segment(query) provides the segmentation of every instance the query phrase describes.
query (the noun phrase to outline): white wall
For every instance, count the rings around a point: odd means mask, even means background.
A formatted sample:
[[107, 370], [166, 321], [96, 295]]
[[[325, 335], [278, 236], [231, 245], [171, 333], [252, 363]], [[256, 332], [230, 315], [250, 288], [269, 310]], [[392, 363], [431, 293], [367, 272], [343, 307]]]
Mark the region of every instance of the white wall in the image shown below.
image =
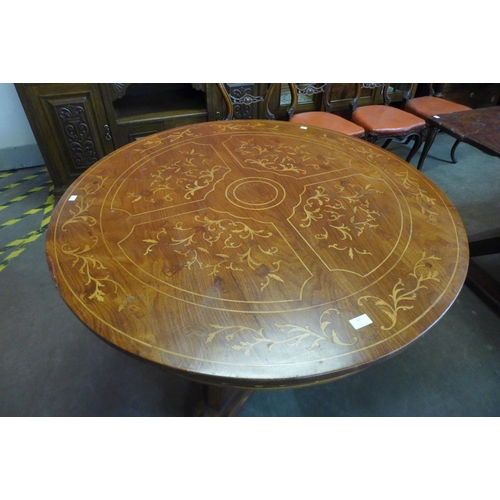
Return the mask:
[[13, 169], [34, 166], [43, 164], [43, 160], [39, 149], [16, 90], [13, 83], [0, 83], [0, 171], [8, 169]]
[[12, 147], [36, 143], [28, 121], [13, 83], [0, 83], [0, 148]]

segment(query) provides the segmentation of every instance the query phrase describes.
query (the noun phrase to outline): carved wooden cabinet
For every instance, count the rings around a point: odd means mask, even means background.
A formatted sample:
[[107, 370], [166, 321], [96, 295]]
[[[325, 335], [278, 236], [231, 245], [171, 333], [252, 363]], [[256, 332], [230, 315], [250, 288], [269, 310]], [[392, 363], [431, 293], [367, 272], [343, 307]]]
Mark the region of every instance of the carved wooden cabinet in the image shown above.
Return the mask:
[[50, 175], [57, 192], [67, 186], [96, 161], [114, 150], [114, 144], [110, 132], [107, 118], [98, 84], [85, 84], [15, 84], [16, 88]]
[[215, 84], [113, 84], [83, 83], [61, 84], [36, 84], [20, 83], [15, 86], [55, 187], [56, 194], [61, 193], [85, 170], [110, 152], [139, 138], [170, 128], [217, 119], [222, 113], [222, 108], [211, 102], [218, 97]]

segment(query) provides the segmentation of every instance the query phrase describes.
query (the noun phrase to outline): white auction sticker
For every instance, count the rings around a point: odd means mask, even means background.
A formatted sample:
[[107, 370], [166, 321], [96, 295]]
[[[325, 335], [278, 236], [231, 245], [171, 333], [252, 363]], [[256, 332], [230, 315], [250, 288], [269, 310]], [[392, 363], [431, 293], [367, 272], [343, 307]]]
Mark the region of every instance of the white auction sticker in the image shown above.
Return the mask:
[[350, 320], [349, 321], [353, 327], [357, 330], [372, 323], [372, 320], [365, 314], [362, 315], [357, 317]]
[[69, 201], [73, 201], [77, 199], [77, 195], [72, 195], [69, 197]]

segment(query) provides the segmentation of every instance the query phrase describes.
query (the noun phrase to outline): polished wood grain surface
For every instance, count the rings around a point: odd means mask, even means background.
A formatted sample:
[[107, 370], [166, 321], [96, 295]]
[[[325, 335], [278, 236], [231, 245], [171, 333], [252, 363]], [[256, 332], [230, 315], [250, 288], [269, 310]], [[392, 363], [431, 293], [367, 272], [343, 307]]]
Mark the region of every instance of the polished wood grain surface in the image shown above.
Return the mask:
[[482, 108], [430, 117], [428, 121], [429, 126], [436, 129], [442, 130], [448, 134], [481, 150], [487, 154], [500, 157], [500, 107], [496, 106], [492, 107]]
[[464, 226], [451, 202], [430, 180], [400, 158], [367, 142], [326, 130], [286, 122], [256, 121], [210, 122], [166, 131], [131, 144], [111, 153], [85, 172], [64, 194], [54, 212], [47, 235], [47, 256], [52, 275], [66, 303], [86, 325], [113, 344], [199, 382], [245, 388], [293, 387], [328, 381], [360, 370], [401, 350], [428, 330], [448, 309], [463, 286], [469, 254]]

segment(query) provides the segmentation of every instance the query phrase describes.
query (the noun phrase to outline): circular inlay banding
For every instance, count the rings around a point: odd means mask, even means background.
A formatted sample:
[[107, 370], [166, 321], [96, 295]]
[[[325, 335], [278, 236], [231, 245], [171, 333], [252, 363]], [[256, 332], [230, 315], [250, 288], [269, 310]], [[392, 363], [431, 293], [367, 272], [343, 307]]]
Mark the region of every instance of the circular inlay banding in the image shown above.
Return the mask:
[[256, 210], [265, 210], [278, 206], [284, 199], [286, 194], [284, 188], [278, 182], [268, 179], [253, 177], [238, 180], [230, 184], [226, 189], [226, 197], [231, 203], [240, 208]]

